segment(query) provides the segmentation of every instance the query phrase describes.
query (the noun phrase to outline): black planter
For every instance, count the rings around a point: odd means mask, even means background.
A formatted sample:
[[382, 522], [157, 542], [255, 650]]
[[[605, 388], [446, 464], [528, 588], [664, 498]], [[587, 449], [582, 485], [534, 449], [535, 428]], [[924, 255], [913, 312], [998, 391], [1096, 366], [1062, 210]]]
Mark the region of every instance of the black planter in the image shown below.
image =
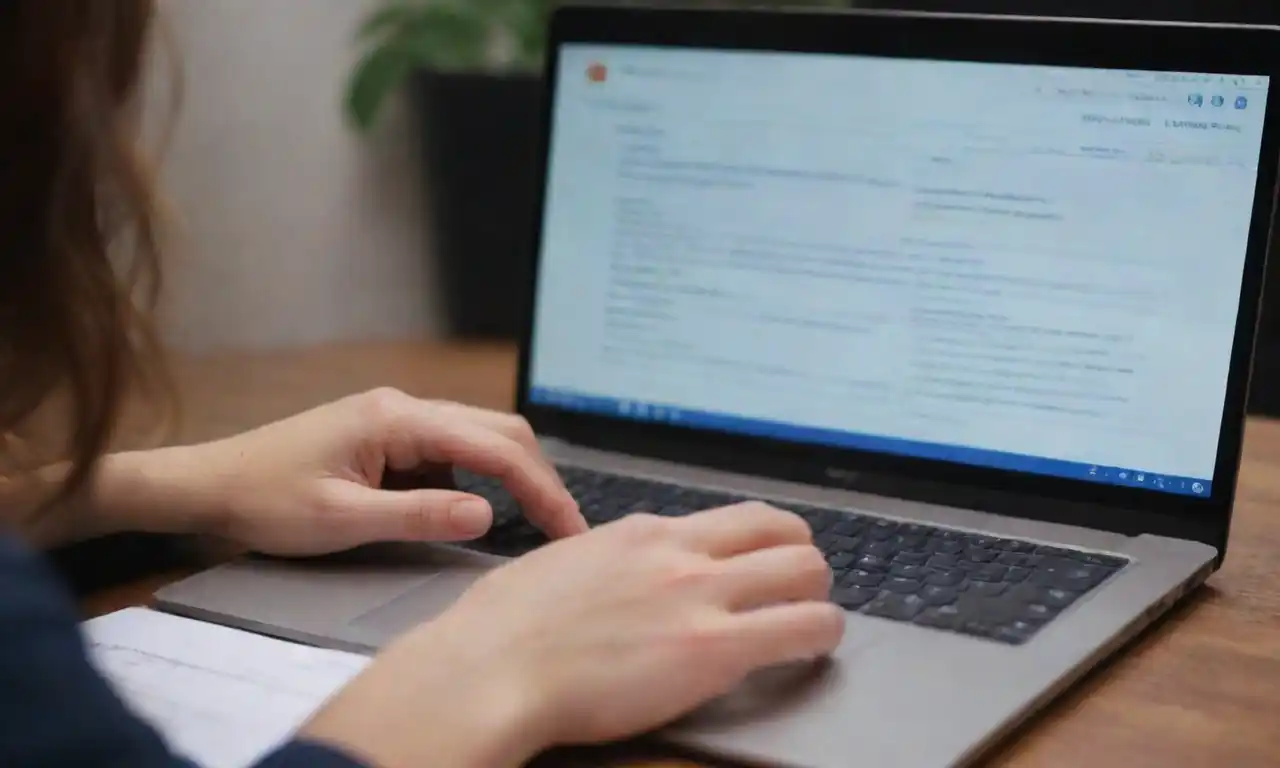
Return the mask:
[[1250, 389], [1249, 412], [1274, 417], [1280, 417], [1280, 255], [1273, 250], [1270, 256], [1264, 288], [1265, 297], [1256, 342], [1253, 374]]
[[417, 112], [422, 123], [424, 167], [448, 332], [458, 338], [511, 340], [518, 337], [522, 320], [520, 310], [533, 251], [532, 230], [542, 80], [537, 76], [422, 71], [416, 79]]

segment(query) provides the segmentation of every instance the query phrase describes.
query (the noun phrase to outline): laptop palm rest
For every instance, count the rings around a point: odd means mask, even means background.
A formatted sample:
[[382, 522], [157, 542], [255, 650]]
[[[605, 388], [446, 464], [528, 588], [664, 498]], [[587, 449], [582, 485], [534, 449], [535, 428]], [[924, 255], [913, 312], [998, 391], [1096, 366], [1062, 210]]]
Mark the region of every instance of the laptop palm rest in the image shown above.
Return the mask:
[[417, 544], [374, 545], [331, 557], [302, 561], [249, 557], [208, 570], [157, 591], [157, 607], [176, 613], [311, 644], [361, 652], [375, 652], [398, 635], [442, 613], [478, 579], [505, 559], [448, 546]]

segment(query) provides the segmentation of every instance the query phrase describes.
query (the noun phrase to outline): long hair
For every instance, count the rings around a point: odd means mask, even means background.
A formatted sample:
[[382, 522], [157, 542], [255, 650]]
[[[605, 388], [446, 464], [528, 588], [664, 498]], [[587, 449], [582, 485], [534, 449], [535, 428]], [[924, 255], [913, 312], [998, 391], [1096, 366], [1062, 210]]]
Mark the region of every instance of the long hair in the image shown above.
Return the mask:
[[86, 485], [102, 455], [109, 450], [128, 392], [140, 387], [167, 398], [171, 392], [150, 317], [160, 286], [160, 206], [141, 149], [141, 93], [153, 24], [154, 0], [8, 0], [0, 3], [0, 249], [0, 394], [1, 476], [12, 478], [53, 460], [63, 468], [53, 499], [69, 496]]

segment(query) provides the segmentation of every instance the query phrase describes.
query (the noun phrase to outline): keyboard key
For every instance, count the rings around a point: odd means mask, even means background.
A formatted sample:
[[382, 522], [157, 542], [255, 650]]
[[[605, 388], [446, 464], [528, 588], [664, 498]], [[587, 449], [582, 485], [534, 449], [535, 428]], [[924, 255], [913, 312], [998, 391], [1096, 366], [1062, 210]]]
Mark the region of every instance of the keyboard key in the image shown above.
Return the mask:
[[936, 570], [925, 578], [926, 583], [937, 586], [957, 586], [965, 581], [966, 577], [964, 571], [954, 570]]
[[974, 594], [986, 597], [997, 597], [1005, 593], [1008, 588], [1007, 584], [999, 582], [994, 582], [972, 581], [968, 590]]
[[903, 533], [893, 537], [890, 541], [895, 545], [898, 550], [915, 551], [920, 550], [928, 539], [927, 535], [914, 533]]
[[995, 562], [1005, 565], [1012, 566], [1021, 566], [1025, 564], [1027, 560], [1027, 555], [1021, 553], [1005, 551], [999, 554], [996, 559]]
[[1009, 624], [1001, 626], [996, 633], [995, 639], [1001, 640], [1013, 644], [1022, 644], [1029, 640], [1039, 628], [1039, 626], [1028, 622], [1016, 621]]
[[858, 570], [854, 570], [847, 573], [840, 577], [841, 586], [879, 587], [886, 578], [885, 574]]
[[1008, 567], [997, 564], [988, 564], [970, 572], [969, 578], [976, 581], [993, 582], [1003, 582], [1007, 576], [1008, 572]]
[[955, 588], [930, 585], [926, 585], [923, 589], [920, 594], [927, 604], [931, 606], [938, 606], [947, 605], [958, 599], [959, 593]]
[[1019, 583], [1023, 581], [1031, 574], [1031, 570], [1029, 568], [1017, 567], [1010, 567], [1005, 578], [1010, 583]]
[[890, 574], [899, 577], [909, 579], [922, 580], [929, 574], [929, 570], [922, 566], [905, 564], [895, 561], [890, 568]]
[[1057, 613], [1056, 609], [1040, 603], [1033, 603], [1025, 607], [1023, 616], [1024, 620], [1042, 621], [1046, 621], [1052, 618]]
[[895, 577], [891, 577], [882, 584], [883, 588], [894, 593], [907, 594], [913, 594], [918, 591], [923, 587], [923, 583], [917, 580]]
[[855, 567], [865, 571], [886, 572], [891, 568], [891, 563], [887, 560], [873, 556], [867, 555], [862, 557], [856, 562]]
[[862, 611], [864, 614], [901, 621], [909, 621], [922, 611], [925, 607], [925, 602], [923, 598], [913, 594], [883, 593], [867, 604]]
[[959, 630], [962, 620], [959, 610], [955, 605], [947, 605], [934, 608], [927, 608], [915, 617], [914, 623], [920, 626], [949, 630]]
[[965, 549], [963, 542], [956, 540], [945, 539], [937, 541], [935, 551], [940, 553], [953, 554], [961, 552]]
[[1048, 589], [1038, 596], [1045, 604], [1055, 608], [1061, 609], [1070, 605], [1076, 600], [1077, 596], [1073, 593], [1060, 589]]
[[879, 594], [880, 590], [876, 588], [849, 587], [834, 590], [831, 597], [832, 602], [848, 610], [857, 610], [871, 601]]
[[854, 537], [862, 531], [865, 525], [861, 520], [845, 519], [837, 522], [829, 529], [831, 533], [846, 536]]
[[929, 555], [923, 552], [918, 552], [900, 551], [894, 557], [894, 562], [910, 565], [924, 565], [929, 559]]
[[862, 547], [863, 554], [875, 556], [887, 559], [891, 558], [897, 553], [898, 549], [891, 541], [876, 541]]
[[932, 555], [927, 562], [930, 567], [938, 569], [947, 569], [954, 568], [959, 561], [957, 555], [949, 554], [940, 553]]
[[861, 544], [860, 540], [851, 537], [833, 533], [827, 533], [822, 538], [822, 542], [827, 546], [834, 550], [844, 552], [856, 552]]
[[878, 541], [884, 541], [892, 538], [897, 528], [897, 524], [891, 521], [883, 520], [876, 520], [867, 530], [867, 535]]
[[857, 558], [853, 553], [845, 552], [839, 552], [828, 556], [828, 565], [834, 570], [842, 570], [847, 568], [853, 564]]
[[998, 556], [998, 552], [990, 550], [971, 547], [964, 553], [964, 559], [977, 563], [987, 563], [995, 560]]
[[1101, 566], [1111, 569], [1118, 569], [1124, 565], [1124, 561], [1118, 558], [1112, 556], [1085, 552], [1073, 552], [1072, 557], [1086, 564]]
[[1039, 568], [1030, 576], [1030, 582], [1039, 586], [1075, 592], [1086, 592], [1097, 586], [1109, 576], [1111, 572], [1099, 567], [1080, 564], [1062, 567]]

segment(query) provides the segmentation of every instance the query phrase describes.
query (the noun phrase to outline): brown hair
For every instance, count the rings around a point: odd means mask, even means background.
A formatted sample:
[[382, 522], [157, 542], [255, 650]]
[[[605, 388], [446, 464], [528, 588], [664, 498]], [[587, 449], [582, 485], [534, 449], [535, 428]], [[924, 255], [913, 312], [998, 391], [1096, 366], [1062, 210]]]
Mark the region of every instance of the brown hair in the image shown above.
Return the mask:
[[[66, 497], [85, 485], [100, 457], [108, 450], [128, 391], [138, 385], [169, 393], [149, 316], [160, 286], [158, 205], [148, 168], [140, 152], [141, 111], [138, 106], [154, 12], [154, 0], [10, 0], [0, 3], [0, 267], [0, 431], [9, 445], [0, 446], [4, 476], [32, 469], [28, 462], [66, 461], [58, 496]], [[29, 446], [51, 442], [43, 416], [51, 407], [57, 415], [54, 448], [34, 451]], [[33, 442], [36, 421], [41, 423], [40, 440]]]

